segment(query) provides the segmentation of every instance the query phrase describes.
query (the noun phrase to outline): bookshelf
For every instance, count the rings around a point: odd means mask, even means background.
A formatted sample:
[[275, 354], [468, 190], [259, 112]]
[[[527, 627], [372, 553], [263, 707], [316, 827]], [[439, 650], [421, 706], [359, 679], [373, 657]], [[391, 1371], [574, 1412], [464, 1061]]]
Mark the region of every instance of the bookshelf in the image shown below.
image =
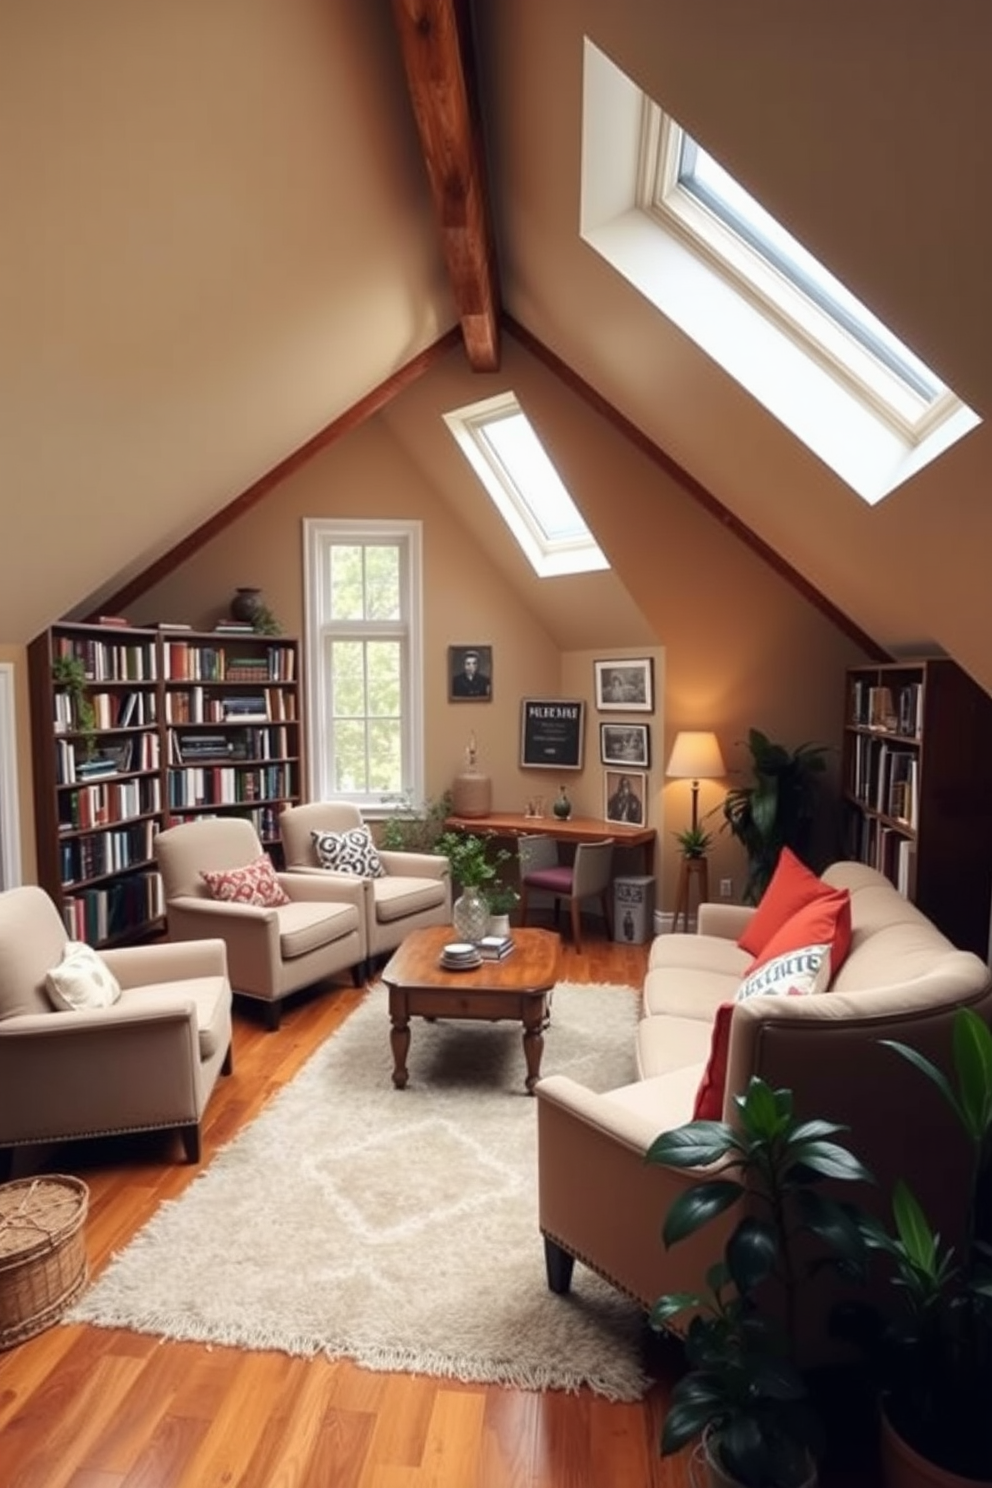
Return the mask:
[[847, 671], [842, 770], [847, 855], [878, 868], [958, 946], [988, 958], [992, 870], [992, 699], [950, 658], [925, 658], [852, 668]]
[[[301, 799], [302, 764], [298, 642], [291, 638], [262, 636], [252, 631], [198, 633], [184, 629], [157, 630], [64, 622], [39, 635], [28, 648], [34, 766], [34, 792], [39, 881], [59, 907], [70, 936], [99, 946], [143, 938], [164, 929], [162, 890], [153, 855], [154, 835], [164, 827], [210, 815], [236, 814], [250, 819], [268, 850], [278, 853], [280, 809]], [[83, 681], [82, 691], [72, 685], [73, 670]]]
[[251, 820], [267, 849], [277, 851], [279, 843], [278, 817], [284, 805], [299, 803], [302, 775], [298, 642], [290, 638], [222, 632], [177, 634], [171, 631], [162, 635], [163, 714], [165, 723], [166, 799], [169, 824], [208, 815], [238, 814]]
[[55, 900], [70, 937], [100, 945], [126, 941], [161, 928], [163, 921], [161, 884], [153, 862], [152, 840], [163, 823], [158, 646], [155, 632], [102, 625], [59, 624], [33, 640], [28, 649], [33, 750], [34, 794], [39, 882]]

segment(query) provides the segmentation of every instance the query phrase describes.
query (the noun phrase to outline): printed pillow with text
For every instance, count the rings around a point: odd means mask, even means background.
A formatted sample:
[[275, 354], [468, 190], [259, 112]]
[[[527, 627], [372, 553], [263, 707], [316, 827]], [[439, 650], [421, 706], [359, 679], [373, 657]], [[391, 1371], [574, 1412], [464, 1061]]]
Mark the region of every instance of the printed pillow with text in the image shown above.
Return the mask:
[[264, 853], [244, 867], [221, 870], [202, 870], [201, 874], [213, 899], [220, 901], [245, 904], [257, 907], [275, 908], [283, 906], [291, 902], [278, 880], [271, 859]]
[[315, 831], [311, 833], [321, 868], [361, 877], [378, 878], [385, 875], [385, 871], [367, 827], [356, 827], [343, 832]]

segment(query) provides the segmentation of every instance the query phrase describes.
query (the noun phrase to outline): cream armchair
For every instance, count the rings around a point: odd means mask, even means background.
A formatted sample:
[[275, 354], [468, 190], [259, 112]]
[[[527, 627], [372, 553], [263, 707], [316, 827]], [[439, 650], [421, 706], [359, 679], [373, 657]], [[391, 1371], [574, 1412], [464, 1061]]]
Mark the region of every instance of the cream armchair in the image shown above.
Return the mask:
[[219, 1072], [231, 1072], [231, 993], [223, 943], [213, 938], [188, 945], [155, 944], [107, 950], [100, 957], [121, 987], [120, 999], [109, 1006], [57, 1011], [46, 988], [46, 974], [61, 963], [68, 936], [54, 903], [39, 887], [25, 886], [0, 893], [0, 1168], [10, 1170], [14, 1148], [101, 1135], [174, 1128], [181, 1134], [188, 1161], [200, 1160], [200, 1121]]
[[274, 876], [290, 902], [275, 906], [214, 899], [203, 876], [203, 871], [224, 872], [245, 868], [263, 856], [263, 847], [252, 824], [238, 817], [215, 817], [177, 825], [157, 834], [154, 851], [162, 877], [169, 938], [178, 942], [218, 936], [226, 945], [230, 980], [234, 992], [262, 1003], [270, 1030], [280, 1025], [283, 1000], [291, 993], [349, 969], [356, 986], [360, 984], [366, 949], [361, 883], [357, 880], [342, 883], [281, 873]]
[[321, 867], [312, 833], [343, 833], [365, 826], [359, 809], [349, 802], [318, 802], [284, 809], [279, 821], [288, 873], [299, 876], [316, 875], [326, 881], [361, 885], [367, 952], [371, 960], [394, 951], [406, 935], [418, 928], [451, 923], [451, 883], [449, 862], [443, 855], [378, 849], [377, 854], [384, 871], [382, 877], [357, 877]]

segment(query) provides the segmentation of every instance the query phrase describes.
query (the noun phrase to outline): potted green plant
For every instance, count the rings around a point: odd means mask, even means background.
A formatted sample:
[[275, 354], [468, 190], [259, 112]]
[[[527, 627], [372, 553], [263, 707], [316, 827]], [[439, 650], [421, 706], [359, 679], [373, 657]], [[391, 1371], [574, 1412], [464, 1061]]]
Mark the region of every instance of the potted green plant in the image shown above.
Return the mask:
[[84, 661], [79, 656], [61, 655], [54, 658], [52, 665], [52, 678], [55, 685], [64, 690], [70, 699], [74, 727], [83, 739], [85, 758], [92, 758], [95, 750], [96, 734], [96, 716], [93, 704], [88, 692], [88, 681]]
[[415, 807], [409, 792], [399, 792], [380, 797], [382, 804], [390, 808], [390, 814], [382, 820], [377, 829], [377, 843], [382, 849], [425, 853], [433, 852], [443, 831], [446, 818], [451, 814], [452, 805], [451, 792], [445, 792], [437, 798], [426, 798], [419, 808]]
[[506, 935], [510, 933], [510, 915], [520, 901], [520, 893], [513, 884], [497, 876], [483, 891], [489, 910], [489, 934]]
[[747, 746], [751, 755], [753, 784], [730, 789], [721, 806], [725, 828], [740, 841], [748, 856], [748, 875], [742, 897], [745, 904], [759, 903], [785, 845], [803, 857], [814, 817], [818, 779], [826, 767], [827, 746], [805, 743], [790, 751], [753, 727], [748, 732]]
[[717, 1173], [683, 1192], [670, 1207], [662, 1231], [666, 1247], [681, 1241], [738, 1203], [745, 1209], [726, 1242], [723, 1260], [707, 1272], [707, 1291], [668, 1293], [657, 1300], [649, 1317], [653, 1328], [666, 1331], [683, 1314], [692, 1314], [683, 1335], [688, 1370], [672, 1391], [660, 1442], [663, 1456], [697, 1439], [712, 1488], [806, 1488], [816, 1481], [815, 1461], [821, 1447], [821, 1428], [796, 1360], [796, 1308], [800, 1277], [795, 1256], [796, 1235], [806, 1231], [825, 1245], [825, 1259], [861, 1268], [866, 1247], [854, 1212], [816, 1189], [823, 1178], [871, 1181], [870, 1173], [835, 1137], [847, 1129], [825, 1120], [800, 1120], [794, 1112], [792, 1093], [753, 1077], [743, 1095], [734, 1096], [737, 1124], [695, 1120], [659, 1136], [648, 1150], [647, 1161], [684, 1169], [721, 1165]]
[[699, 859], [705, 857], [712, 843], [712, 834], [704, 830], [701, 826], [697, 825], [674, 833], [677, 842], [683, 857], [687, 859]]
[[867, 1245], [888, 1259], [895, 1303], [891, 1311], [852, 1301], [836, 1310], [835, 1331], [861, 1345], [880, 1396], [883, 1418], [883, 1459], [889, 1485], [992, 1484], [992, 1246], [989, 1242], [992, 1198], [992, 1031], [971, 1008], [959, 1008], [953, 1022], [951, 1078], [912, 1047], [890, 1039], [882, 1041], [926, 1075], [952, 1109], [968, 1146], [970, 1179], [961, 1226], [963, 1239], [957, 1251], [935, 1232], [907, 1181], [899, 1180], [892, 1190], [893, 1231], [867, 1215], [860, 1222]]
[[458, 934], [466, 941], [477, 941], [487, 932], [490, 911], [485, 891], [497, 879], [499, 867], [511, 857], [509, 850], [492, 847], [493, 838], [449, 830], [438, 838], [434, 851], [448, 858], [453, 878], [462, 886], [463, 893], [452, 904], [453, 923]]

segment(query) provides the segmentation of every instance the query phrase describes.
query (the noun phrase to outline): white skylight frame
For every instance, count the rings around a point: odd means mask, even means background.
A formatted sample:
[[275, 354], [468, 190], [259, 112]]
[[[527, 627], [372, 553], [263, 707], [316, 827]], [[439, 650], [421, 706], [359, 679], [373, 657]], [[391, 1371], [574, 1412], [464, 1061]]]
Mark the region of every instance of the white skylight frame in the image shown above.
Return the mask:
[[443, 419], [533, 568], [540, 578], [605, 570], [610, 565], [593, 538], [513, 391], [508, 391], [444, 414]]
[[907, 441], [916, 444], [955, 412], [959, 404], [952, 391], [839, 282], [664, 111], [644, 94], [639, 168], [639, 206], [684, 236], [729, 276], [741, 292], [750, 296], [831, 371], [839, 376]]
[[[860, 379], [823, 345], [816, 346], [750, 282], [735, 274], [702, 233], [691, 233], [677, 212], [657, 209], [654, 198], [671, 188], [671, 181], [656, 184], [664, 113], [587, 37], [584, 50], [580, 234], [583, 240], [869, 505], [880, 501], [949, 448], [980, 422], [977, 414], [949, 392], [926, 414], [909, 404], [893, 414], [883, 410], [883, 397], [866, 391]], [[646, 149], [653, 144], [654, 164], [648, 171]], [[710, 215], [696, 202], [696, 218]]]

